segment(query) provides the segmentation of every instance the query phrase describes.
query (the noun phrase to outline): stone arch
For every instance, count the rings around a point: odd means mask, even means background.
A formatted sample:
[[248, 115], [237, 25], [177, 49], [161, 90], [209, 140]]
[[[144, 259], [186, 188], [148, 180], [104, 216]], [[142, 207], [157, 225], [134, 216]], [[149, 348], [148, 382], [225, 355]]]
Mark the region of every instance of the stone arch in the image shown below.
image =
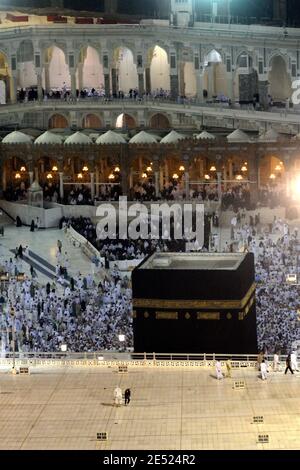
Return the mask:
[[78, 89], [80, 91], [84, 89], [90, 89], [94, 88], [99, 92], [104, 91], [104, 77], [103, 68], [99, 52], [96, 47], [90, 45], [86, 45], [80, 49], [78, 61], [77, 76]]
[[[249, 67], [249, 68], [253, 67], [253, 57], [251, 53], [245, 49], [241, 50], [240, 49], [236, 56], [235, 67], [236, 69], [240, 67], [245, 68], [245, 67]], [[248, 61], [247, 59], [248, 56]]]
[[203, 87], [205, 91], [206, 89], [208, 99], [209, 98], [217, 97], [219, 95], [223, 95], [228, 96], [227, 83], [226, 69], [223, 54], [213, 48], [214, 49], [207, 49], [206, 52], [207, 52], [204, 56], [204, 65], [205, 69], [203, 81]]
[[128, 94], [129, 90], [138, 88], [138, 79], [137, 68], [135, 63], [134, 54], [131, 48], [122, 45], [114, 49], [113, 56], [113, 60], [114, 66], [112, 69], [112, 93], [115, 97], [117, 95], [118, 91], [122, 91], [124, 94]]
[[149, 123], [150, 128], [157, 129], [169, 129], [171, 126], [170, 119], [165, 115], [161, 113], [156, 113], [151, 116]]
[[48, 123], [48, 127], [49, 129], [60, 128], [67, 128], [69, 127], [69, 123], [67, 117], [64, 115], [60, 113], [53, 113], [49, 118]]
[[26, 88], [36, 86], [37, 82], [37, 77], [35, 68], [34, 63], [34, 50], [33, 45], [31, 40], [23, 40], [20, 44], [17, 52], [18, 74], [18, 86], [21, 88]]
[[275, 50], [269, 55], [268, 60], [268, 65], [269, 69], [272, 69], [272, 63], [274, 58], [279, 57], [284, 61], [287, 69], [288, 69], [289, 65], [289, 57], [278, 50]]
[[273, 56], [270, 62], [269, 81], [270, 85], [269, 92], [272, 97], [274, 102], [279, 101], [285, 101], [286, 99], [291, 97], [292, 93], [291, 82], [291, 78], [287, 67], [287, 63], [283, 55], [274, 55]]
[[134, 117], [126, 113], [123, 113], [119, 115], [116, 120], [115, 127], [118, 128], [133, 129], [137, 127], [137, 125], [136, 121]]
[[151, 47], [148, 51], [148, 59], [147, 57], [148, 66], [146, 69], [146, 92], [148, 93], [153, 92], [158, 89], [162, 89], [168, 91], [170, 90], [170, 68], [169, 61], [168, 52], [165, 48], [160, 45], [156, 45]]
[[103, 127], [103, 123], [102, 119], [96, 114], [90, 113], [84, 116], [82, 120], [82, 127], [84, 128], [99, 129]]
[[57, 44], [53, 44], [53, 45], [44, 50], [44, 57], [43, 80], [43, 85], [46, 91], [50, 91], [50, 89], [57, 89], [61, 90], [65, 87], [70, 88], [71, 86], [71, 81], [69, 69], [67, 61], [67, 57], [63, 47]]

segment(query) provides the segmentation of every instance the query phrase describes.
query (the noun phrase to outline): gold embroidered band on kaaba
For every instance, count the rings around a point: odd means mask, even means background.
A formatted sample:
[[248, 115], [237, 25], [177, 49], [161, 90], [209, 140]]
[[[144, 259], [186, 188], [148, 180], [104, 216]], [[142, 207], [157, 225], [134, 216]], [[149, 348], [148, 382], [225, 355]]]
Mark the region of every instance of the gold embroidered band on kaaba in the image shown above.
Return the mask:
[[208, 309], [243, 309], [247, 304], [256, 287], [254, 282], [244, 297], [240, 300], [183, 300], [149, 299], [133, 299], [133, 308], [143, 308], [166, 309], [170, 308], [173, 309], [199, 309], [203, 308]]

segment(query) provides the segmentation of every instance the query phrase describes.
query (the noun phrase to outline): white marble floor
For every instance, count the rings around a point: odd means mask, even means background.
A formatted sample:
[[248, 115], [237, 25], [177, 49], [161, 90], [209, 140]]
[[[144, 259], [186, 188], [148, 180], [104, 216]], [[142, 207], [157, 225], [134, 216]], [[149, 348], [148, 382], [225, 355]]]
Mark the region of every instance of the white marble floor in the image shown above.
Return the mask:
[[[143, 450], [252, 449], [300, 449], [300, 399], [299, 394], [300, 376], [280, 373], [270, 373], [266, 382], [261, 381], [254, 370], [233, 371], [233, 378], [246, 380], [246, 388], [242, 390], [233, 390], [233, 379], [216, 380], [212, 369], [179, 368], [173, 369], [129, 367], [128, 374], [119, 374], [115, 368], [99, 367], [80, 368], [32, 369], [29, 376], [14, 376], [2, 369], [0, 373], [0, 449], [46, 449]], [[130, 386], [132, 393], [132, 400], [129, 406], [113, 407], [113, 390], [118, 383], [123, 391]], [[102, 442], [95, 440], [98, 432], [108, 432], [108, 442]], [[269, 435], [269, 444], [258, 443], [258, 434]], [[264, 424], [253, 424], [253, 416], [263, 416]]]
[[[27, 244], [29, 249], [55, 267], [57, 263], [56, 257], [57, 245], [57, 239], [61, 240], [63, 245], [62, 250], [63, 253], [67, 252], [67, 256], [70, 264], [69, 275], [75, 275], [79, 270], [81, 274], [85, 275], [91, 272], [91, 262], [82, 252], [80, 248], [76, 248], [65, 235], [63, 230], [55, 229], [39, 230], [34, 232], [30, 232], [29, 227], [23, 227], [17, 228], [13, 225], [6, 225], [4, 236], [0, 238], [0, 245], [2, 245], [1, 254], [6, 259], [14, 256], [10, 251], [21, 244], [24, 248]], [[49, 278], [45, 275], [37, 271], [39, 281], [43, 283], [48, 282]], [[25, 273], [29, 274], [30, 265], [23, 263]]]

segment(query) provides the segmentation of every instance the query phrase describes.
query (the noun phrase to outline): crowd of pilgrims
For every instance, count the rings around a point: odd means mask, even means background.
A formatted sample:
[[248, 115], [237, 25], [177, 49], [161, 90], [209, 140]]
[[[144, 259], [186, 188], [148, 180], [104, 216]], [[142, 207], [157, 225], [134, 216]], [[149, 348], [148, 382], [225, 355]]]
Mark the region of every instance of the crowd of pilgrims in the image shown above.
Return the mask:
[[[107, 267], [110, 261], [117, 261], [137, 259], [142, 259], [155, 252], [168, 252], [172, 251], [181, 252], [185, 252], [185, 240], [175, 240], [173, 234], [174, 223], [171, 220], [170, 237], [167, 239], [152, 239], [149, 235], [149, 239], [143, 240], [144, 239], [133, 240], [129, 239], [121, 240], [117, 238], [117, 232], [116, 235], [116, 239], [98, 239], [97, 228], [90, 218], [84, 217], [74, 218], [76, 217], [68, 218], [63, 217], [60, 222], [60, 227], [72, 226], [77, 232], [83, 236], [98, 250], [100, 257], [105, 259], [105, 264]], [[161, 234], [163, 229], [165, 237], [167, 237], [166, 228], [160, 226]]]
[[[120, 350], [119, 334], [125, 334], [127, 347], [132, 347], [131, 290], [130, 281], [127, 277], [121, 278], [119, 271], [115, 268], [100, 275], [89, 274], [85, 276], [78, 274], [70, 284], [60, 285], [57, 278], [52, 284], [40, 285], [35, 277], [19, 282], [11, 281], [6, 284], [1, 283], [0, 306], [0, 325], [2, 344], [2, 349], [8, 351], [11, 338], [12, 321], [15, 321], [17, 348], [22, 351], [58, 351], [61, 344], [67, 344], [70, 351]], [[300, 275], [300, 267], [298, 263], [300, 244], [298, 237], [298, 229], [293, 229], [283, 220], [275, 218], [269, 226], [262, 226], [259, 215], [248, 217], [247, 211], [242, 212], [232, 221], [231, 240], [226, 243], [225, 251], [253, 252], [255, 256], [255, 264], [257, 288], [256, 293], [256, 303], [258, 348], [265, 351], [287, 353], [291, 350], [293, 342], [300, 339], [300, 324], [298, 316], [299, 300], [299, 286], [287, 283], [287, 276], [294, 273]], [[83, 217], [77, 219], [61, 220], [61, 228], [71, 225], [99, 249], [99, 255], [111, 259], [122, 259], [143, 258], [154, 251], [184, 251], [184, 246], [173, 240], [162, 241], [138, 240], [109, 240], [97, 241], [95, 227], [91, 220]], [[10, 314], [10, 300], [14, 299], [15, 319]], [[19, 260], [11, 260], [10, 272], [15, 273], [14, 265]], [[8, 270], [7, 266], [1, 254], [2, 271]]]
[[[96, 88], [92, 87], [90, 88], [76, 89], [76, 97], [72, 96], [71, 90], [64, 82], [61, 88], [52, 88], [47, 92], [42, 88], [42, 94], [43, 100], [59, 99], [68, 101], [72, 99], [101, 98], [105, 98], [110, 100], [115, 99], [132, 99], [136, 100], [157, 99], [163, 100], [171, 98], [170, 90], [166, 90], [162, 88], [158, 88], [149, 93], [145, 93], [140, 95], [137, 88], [131, 88], [126, 91], [120, 90], [113, 94], [106, 96], [104, 87]], [[17, 90], [17, 102], [23, 102], [34, 101], [38, 100], [38, 93], [37, 86], [33, 86], [31, 87], [21, 88]]]
[[[45, 352], [59, 352], [61, 344], [67, 344], [69, 351], [80, 351], [120, 350], [119, 334], [124, 334], [126, 338], [126, 344], [131, 345], [133, 341], [132, 333], [131, 304], [131, 292], [129, 280], [125, 278], [121, 279], [115, 270], [100, 281], [95, 282], [95, 278], [89, 274], [85, 277], [79, 274], [75, 278], [75, 283], [64, 287], [58, 286], [56, 282], [42, 286], [34, 279], [27, 279], [22, 282], [10, 281], [7, 287], [2, 287], [0, 298], [0, 325], [2, 345], [2, 353], [9, 350], [12, 338], [12, 329], [14, 326], [16, 333], [16, 350], [24, 352], [36, 351]], [[14, 318], [10, 313], [10, 299], [15, 311]]]
[[[232, 231], [232, 240], [231, 247], [235, 245], [235, 250], [253, 252], [255, 256], [255, 267], [257, 288], [256, 293], [256, 306], [258, 345], [260, 350], [264, 349], [271, 352], [278, 351], [285, 353], [290, 352], [293, 342], [300, 340], [300, 321], [298, 313], [299, 305], [299, 286], [288, 282], [287, 277], [291, 274], [296, 274], [299, 278], [300, 272], [299, 258], [300, 250], [300, 242], [297, 228], [292, 229], [286, 221], [274, 217], [274, 221], [265, 229], [261, 227], [259, 213], [255, 217], [251, 216], [247, 224], [243, 218], [237, 221]], [[232, 251], [227, 243], [225, 251]]]

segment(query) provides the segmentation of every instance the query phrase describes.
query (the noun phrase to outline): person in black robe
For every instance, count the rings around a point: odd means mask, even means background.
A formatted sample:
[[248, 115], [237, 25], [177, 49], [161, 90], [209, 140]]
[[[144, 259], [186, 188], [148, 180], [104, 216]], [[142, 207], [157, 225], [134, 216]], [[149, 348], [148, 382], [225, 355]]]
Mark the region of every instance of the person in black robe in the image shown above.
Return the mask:
[[35, 225], [34, 224], [34, 220], [32, 220], [31, 223], [30, 231], [33, 232], [34, 232]]
[[19, 216], [17, 216], [16, 219], [16, 227], [21, 227], [22, 226], [22, 222]]

